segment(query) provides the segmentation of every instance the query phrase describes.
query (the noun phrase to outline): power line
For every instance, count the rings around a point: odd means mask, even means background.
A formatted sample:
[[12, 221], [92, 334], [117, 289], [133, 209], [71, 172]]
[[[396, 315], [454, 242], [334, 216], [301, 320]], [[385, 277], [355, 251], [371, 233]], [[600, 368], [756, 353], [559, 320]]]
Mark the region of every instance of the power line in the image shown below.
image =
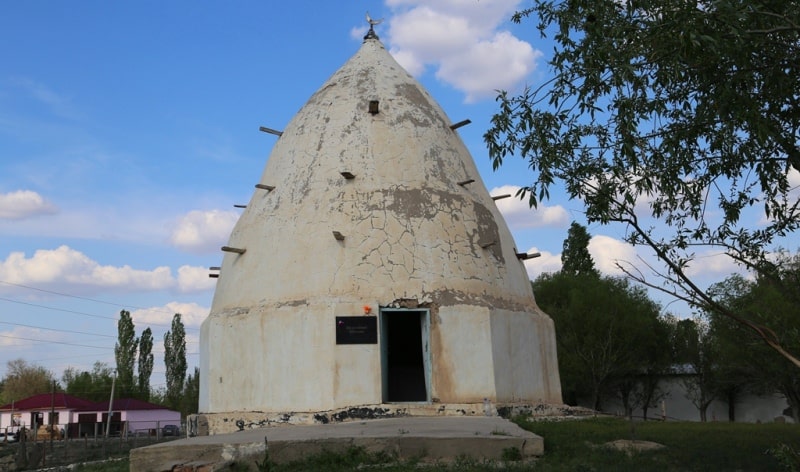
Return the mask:
[[113, 350], [113, 347], [94, 346], [81, 344], [47, 340], [28, 338], [16, 336], [6, 335], [0, 335], [0, 337], [14, 339], [51, 344], [56, 344], [72, 346], [77, 347], [82, 347], [100, 349]]
[[[55, 361], [62, 361], [70, 359], [74, 359], [91, 357], [95, 357], [97, 354], [84, 354], [86, 355], [72, 356], [62, 356], [55, 358], [38, 359], [30, 360], [29, 362], [35, 363]], [[96, 362], [102, 362], [101, 360]]]
[[4, 324], [24, 327], [43, 330], [58, 332], [67, 333], [87, 335], [93, 336], [115, 338], [117, 337], [115, 336], [104, 334], [93, 333], [78, 331], [58, 329], [24, 324], [8, 322], [0, 321], [0, 324]]
[[72, 298], [78, 299], [114, 306], [125, 308], [131, 308], [150, 311], [158, 311], [166, 313], [171, 313], [171, 311], [140, 307], [131, 305], [125, 305], [117, 303], [85, 297], [65, 293], [29, 286], [27, 285], [14, 283], [6, 281], [0, 280], [0, 283], [4, 284], [52, 294]]
[[91, 314], [88, 313], [70, 310], [52, 307], [26, 302], [10, 299], [4, 297], [0, 297], [0, 300], [15, 303], [41, 308], [49, 309], [50, 310], [59, 311], [91, 317], [111, 320], [113, 321], [117, 321], [117, 319], [113, 317]]
[[[105, 319], [117, 322], [119, 318], [93, 314], [77, 311], [59, 308], [43, 305], [0, 297], [0, 300], [29, 306], [51, 310], [58, 311], [96, 318]], [[171, 324], [153, 323], [149, 323], [148, 326], [168, 327], [171, 328]], [[196, 328], [183, 326], [185, 330], [199, 330]], [[166, 311], [160, 310], [161, 311], [167, 313]]]
[[[14, 283], [2, 280], [0, 280], [0, 284], [3, 284], [56, 295], [71, 298], [119, 307], [146, 311], [151, 312], [158, 312], [173, 315], [176, 313], [172, 310], [168, 310], [155, 308], [148, 308], [127, 304], [123, 304], [65, 293], [31, 286], [23, 284]], [[108, 317], [97, 315], [85, 314], [91, 316], [115, 320], [119, 319], [115, 317]], [[55, 308], [40, 305], [30, 304], [30, 305], [48, 309], [59, 310]], [[0, 297], [0, 299], [17, 303], [25, 303]], [[172, 326], [165, 324], [153, 324], [153, 326]], [[197, 330], [197, 328], [184, 328], [187, 329]]]

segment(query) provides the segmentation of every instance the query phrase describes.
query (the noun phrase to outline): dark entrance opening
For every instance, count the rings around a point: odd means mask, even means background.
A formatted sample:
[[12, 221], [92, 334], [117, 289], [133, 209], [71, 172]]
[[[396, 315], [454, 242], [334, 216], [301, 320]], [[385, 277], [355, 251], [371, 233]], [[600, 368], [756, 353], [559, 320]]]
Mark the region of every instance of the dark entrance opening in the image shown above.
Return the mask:
[[426, 323], [427, 311], [405, 310], [382, 311], [382, 324], [384, 395], [384, 402], [423, 402], [428, 400], [427, 382], [425, 372], [425, 356], [427, 341], [423, 337], [426, 332]]

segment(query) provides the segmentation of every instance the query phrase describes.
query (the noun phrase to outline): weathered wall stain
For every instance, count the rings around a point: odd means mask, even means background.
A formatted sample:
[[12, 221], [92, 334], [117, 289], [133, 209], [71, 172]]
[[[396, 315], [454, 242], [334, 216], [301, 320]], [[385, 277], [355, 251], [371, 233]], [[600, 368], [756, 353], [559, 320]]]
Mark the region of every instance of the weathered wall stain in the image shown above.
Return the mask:
[[[452, 407], [490, 397], [499, 402], [540, 399], [561, 402], [552, 323], [536, 306], [523, 265], [515, 256], [513, 239], [480, 178], [477, 168], [441, 107], [391, 57], [377, 40], [367, 40], [357, 54], [332, 76], [284, 128], [257, 183], [274, 186], [274, 190], [255, 189], [231, 235], [229, 245], [247, 249], [242, 255], [224, 254], [210, 315], [201, 328], [201, 410], [207, 414], [211, 430], [227, 428], [226, 419], [260, 425], [264, 421], [294, 421], [299, 417], [339, 420], [373, 415], [399, 414], [399, 406], [381, 406], [381, 346], [344, 347], [335, 344], [335, 316], [360, 314], [363, 306], [415, 307], [430, 310], [431, 393], [438, 408], [418, 411], [458, 414], [482, 411], [482, 405]], [[523, 343], [511, 327], [518, 321], [532, 331]], [[492, 343], [514, 338], [515, 349], [494, 349]], [[522, 371], [525, 381], [496, 385]], [[368, 101], [379, 100], [378, 114], [368, 112]], [[355, 178], [345, 179], [341, 172], [351, 172]], [[334, 230], [345, 237], [334, 239]]]

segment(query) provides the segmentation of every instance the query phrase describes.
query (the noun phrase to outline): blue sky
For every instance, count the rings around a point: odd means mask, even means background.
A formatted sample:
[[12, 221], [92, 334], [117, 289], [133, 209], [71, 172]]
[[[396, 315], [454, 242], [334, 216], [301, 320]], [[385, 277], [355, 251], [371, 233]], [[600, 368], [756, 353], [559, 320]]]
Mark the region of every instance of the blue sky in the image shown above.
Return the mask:
[[[197, 364], [199, 325], [209, 311], [215, 281], [208, 278], [208, 267], [220, 265], [223, 245], [239, 213], [232, 205], [246, 203], [265, 164], [275, 138], [258, 131], [259, 125], [281, 130], [314, 91], [358, 49], [366, 29], [365, 12], [385, 21], [375, 29], [388, 50], [433, 94], [454, 122], [469, 118], [472, 124], [459, 130], [491, 194], [513, 193], [530, 175], [524, 162], [511, 159], [494, 173], [481, 138], [495, 109], [494, 89], [520, 90], [526, 83], [535, 86], [547, 77], [546, 60], [553, 46], [539, 38], [533, 21], [517, 26], [508, 21], [513, 11], [528, 4], [517, 0], [405, 0], [326, 2], [309, 0], [289, 2], [106, 1], [56, 2], [32, 0], [4, 4], [0, 25], [0, 231], [0, 373], [8, 360], [20, 357], [50, 369], [58, 379], [68, 366], [87, 370], [97, 360], [113, 365], [116, 319], [121, 308], [132, 311], [138, 332], [150, 325], [155, 334], [157, 355], [153, 387], [163, 387], [162, 339], [174, 312], [182, 312], [186, 326], [190, 369]], [[530, 275], [559, 269], [562, 244], [571, 220], [582, 222], [580, 202], [569, 202], [557, 193], [535, 211], [512, 199], [497, 201], [521, 249], [539, 250], [544, 256], [525, 262]], [[635, 260], [636, 252], [620, 241], [624, 228], [592, 226], [591, 250], [599, 268], [612, 275], [614, 259]], [[734, 269], [720, 258], [710, 257], [697, 275], [720, 280]]]

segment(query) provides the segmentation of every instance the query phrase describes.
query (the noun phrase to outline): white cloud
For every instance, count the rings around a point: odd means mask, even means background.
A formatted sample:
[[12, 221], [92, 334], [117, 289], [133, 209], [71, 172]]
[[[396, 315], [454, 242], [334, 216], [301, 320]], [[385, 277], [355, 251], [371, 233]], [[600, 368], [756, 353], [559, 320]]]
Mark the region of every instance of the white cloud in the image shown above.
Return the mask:
[[511, 14], [519, 8], [521, 0], [386, 0], [386, 5], [395, 11], [409, 9], [428, 7], [448, 15], [455, 15], [467, 18], [474, 29], [481, 32], [490, 31], [500, 23], [510, 18]]
[[617, 266], [618, 262], [627, 268], [631, 265], [638, 266], [640, 263], [637, 257], [637, 251], [633, 246], [624, 241], [607, 236], [601, 235], [597, 235], [592, 237], [589, 243], [588, 248], [590, 254], [595, 263], [596, 269], [605, 275], [620, 276], [625, 275]]
[[33, 327], [21, 326], [17, 326], [12, 329], [0, 331], [0, 347], [16, 347], [22, 349], [27, 349], [34, 350], [50, 341], [55, 341], [62, 340], [64, 336], [60, 336], [58, 332], [38, 329]]
[[413, 52], [401, 50], [392, 52], [393, 57], [398, 61], [408, 73], [414, 76], [419, 76], [425, 71], [425, 65]]
[[186, 328], [198, 328], [209, 313], [209, 308], [201, 306], [196, 303], [169, 302], [166, 305], [131, 311], [131, 316], [137, 326], [141, 325], [145, 326], [149, 324], [160, 325], [168, 329], [171, 324], [174, 314], [181, 313], [181, 320]]
[[461, 52], [442, 61], [436, 77], [466, 93], [466, 101], [470, 103], [487, 98], [494, 98], [497, 94], [497, 90], [512, 90], [533, 71], [537, 59], [542, 56], [542, 52], [534, 50], [530, 44], [520, 40], [505, 31], [496, 34], [490, 39], [473, 44], [470, 49]]
[[58, 209], [36, 192], [28, 190], [20, 190], [0, 195], [0, 219], [20, 220], [40, 215], [57, 213]]
[[744, 269], [739, 265], [730, 257], [723, 253], [718, 251], [715, 252], [707, 251], [695, 255], [694, 261], [689, 264], [685, 271], [688, 276], [694, 278], [715, 276], [715, 278], [721, 280], [734, 273], [745, 273]]
[[194, 210], [178, 219], [170, 237], [170, 242], [180, 249], [195, 253], [206, 253], [215, 251], [226, 242], [240, 214], [234, 211], [210, 210], [206, 211]]
[[184, 265], [179, 268], [177, 282], [179, 291], [183, 293], [211, 290], [215, 287], [216, 279], [209, 277], [209, 269], [205, 267], [192, 266]]
[[518, 7], [520, 0], [444, 0], [434, 1], [412, 0], [387, 0], [386, 4], [392, 9], [392, 16], [388, 22], [388, 40], [392, 54], [399, 63], [413, 75], [421, 75], [427, 65], [435, 66], [437, 78], [465, 93], [467, 102], [495, 96], [498, 89], [513, 90], [536, 68], [536, 60], [542, 55], [528, 43], [517, 38], [501, 27]]
[[175, 283], [168, 267], [162, 266], [149, 271], [134, 269], [127, 265], [120, 267], [101, 265], [84, 254], [63, 245], [54, 250], [38, 250], [28, 259], [23, 252], [11, 252], [5, 261], [0, 262], [0, 279], [14, 284], [35, 284], [40, 287], [56, 285], [77, 287], [114, 288], [123, 289], [127, 291], [144, 290], [156, 290], [172, 287]]
[[[649, 252], [647, 246], [634, 247], [625, 241], [602, 235], [598, 235], [591, 238], [588, 249], [595, 263], [596, 268], [603, 274], [615, 276], [623, 276], [624, 274], [617, 266], [617, 262], [633, 271], [639, 270], [643, 275], [649, 278], [654, 275], [647, 266], [648, 264], [660, 271], [666, 272], [664, 264], [658, 261], [654, 253]], [[694, 261], [689, 264], [685, 271], [688, 276], [696, 280], [718, 280], [736, 272], [742, 273], [742, 268], [735, 263], [731, 258], [718, 251], [708, 251], [701, 253], [695, 253]]]
[[512, 231], [529, 228], [560, 227], [566, 227], [570, 220], [568, 212], [561, 205], [547, 206], [540, 202], [535, 209], [530, 207], [527, 198], [520, 199], [515, 196], [520, 187], [509, 185], [493, 188], [489, 193], [494, 196], [510, 194], [510, 198], [504, 198], [496, 201], [497, 207]]
[[[624, 274], [615, 264], [620, 261], [624, 266], [628, 263], [639, 263], [635, 248], [623, 241], [606, 236], [598, 235], [591, 238], [588, 248], [590, 254], [595, 263], [595, 267], [601, 274], [612, 276], [623, 276]], [[539, 274], [559, 271], [562, 267], [561, 254], [555, 254], [545, 251], [539, 251], [535, 246], [526, 252], [531, 253], [540, 252], [542, 256], [524, 261], [528, 276], [534, 280]]]
[[794, 190], [790, 193], [797, 196], [800, 198], [800, 171], [793, 168], [791, 168], [788, 173], [787, 176], [790, 186]]
[[530, 279], [533, 280], [543, 273], [550, 273], [560, 271], [562, 264], [560, 254], [553, 254], [547, 251], [540, 251], [535, 246], [526, 251], [528, 253], [540, 253], [540, 256], [532, 259], [525, 260], [524, 263], [527, 273]]

